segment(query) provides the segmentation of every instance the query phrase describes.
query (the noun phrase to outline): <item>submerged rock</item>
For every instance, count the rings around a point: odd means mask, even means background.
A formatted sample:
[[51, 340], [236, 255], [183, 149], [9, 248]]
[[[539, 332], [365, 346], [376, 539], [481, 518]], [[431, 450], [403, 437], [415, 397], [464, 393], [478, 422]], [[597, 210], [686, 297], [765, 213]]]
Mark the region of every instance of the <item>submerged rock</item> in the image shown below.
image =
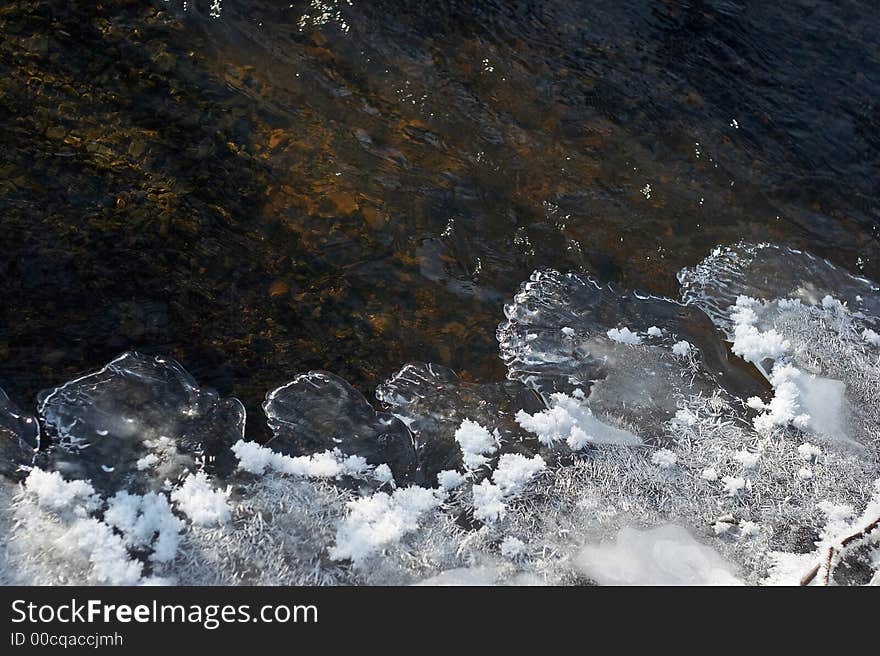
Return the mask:
[[667, 586], [722, 585], [726, 586], [743, 584], [735, 575], [735, 568], [711, 548], [699, 542], [684, 528], [669, 524], [642, 531], [631, 528], [621, 529], [612, 540], [586, 546], [575, 558], [576, 567], [593, 580], [604, 585], [658, 585]]

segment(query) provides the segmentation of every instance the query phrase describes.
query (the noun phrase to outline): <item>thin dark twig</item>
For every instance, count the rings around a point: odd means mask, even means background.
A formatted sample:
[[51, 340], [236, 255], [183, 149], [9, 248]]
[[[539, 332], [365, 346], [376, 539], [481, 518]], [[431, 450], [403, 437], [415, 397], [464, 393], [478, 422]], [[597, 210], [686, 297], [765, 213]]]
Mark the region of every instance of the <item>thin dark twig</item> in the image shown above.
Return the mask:
[[[858, 531], [844, 538], [840, 542], [840, 549], [842, 550], [846, 548], [851, 544], [866, 537], [880, 526], [880, 517], [879, 517]], [[837, 549], [833, 545], [828, 547], [823, 578], [823, 585], [828, 586], [831, 580], [833, 559]], [[817, 563], [800, 579], [800, 586], [806, 586], [813, 581], [818, 574], [822, 563]]]

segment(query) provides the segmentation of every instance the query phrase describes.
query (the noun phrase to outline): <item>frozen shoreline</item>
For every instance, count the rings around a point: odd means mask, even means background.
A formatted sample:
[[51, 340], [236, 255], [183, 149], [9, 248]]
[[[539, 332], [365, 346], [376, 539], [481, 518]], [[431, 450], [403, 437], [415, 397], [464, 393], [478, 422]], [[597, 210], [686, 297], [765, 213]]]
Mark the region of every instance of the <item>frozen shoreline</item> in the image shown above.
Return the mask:
[[[810, 582], [878, 583], [877, 529], [849, 541], [880, 514], [880, 416], [880, 347], [873, 338], [880, 328], [878, 287], [806, 254], [766, 244], [718, 248], [698, 266], [681, 272], [682, 301], [619, 292], [578, 274], [537, 271], [507, 307], [497, 337], [510, 380], [475, 385], [436, 365], [410, 362], [377, 390], [380, 412], [340, 377], [312, 371], [267, 394], [264, 409], [274, 438], [263, 447], [246, 440], [242, 404], [203, 388], [174, 360], [125, 353], [103, 368], [38, 395], [43, 448], [29, 467], [37, 423], [4, 401], [1, 428], [4, 461], [0, 519], [10, 538], [0, 554], [0, 579], [5, 583], [349, 584], [464, 583], [797, 583], [818, 563]], [[852, 567], [837, 581], [833, 570], [844, 558]], [[749, 376], [746, 361], [760, 374]]]

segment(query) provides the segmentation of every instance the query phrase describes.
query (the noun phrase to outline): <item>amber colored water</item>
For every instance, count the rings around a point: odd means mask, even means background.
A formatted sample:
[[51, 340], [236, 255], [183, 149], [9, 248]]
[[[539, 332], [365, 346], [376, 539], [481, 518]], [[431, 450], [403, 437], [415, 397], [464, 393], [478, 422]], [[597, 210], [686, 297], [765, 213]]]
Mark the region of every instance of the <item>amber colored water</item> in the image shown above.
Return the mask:
[[38, 389], [59, 383], [128, 349], [172, 355], [202, 383], [242, 398], [255, 422], [264, 392], [306, 369], [330, 369], [367, 393], [409, 359], [441, 363], [474, 380], [501, 378], [494, 333], [505, 303], [534, 268], [580, 269], [628, 287], [674, 295], [676, 270], [699, 261], [715, 244], [741, 239], [778, 241], [811, 250], [857, 273], [880, 279], [880, 25], [870, 2], [482, 1], [311, 2], [224, 0], [219, 19], [209, 16], [209, 2], [119, 1], [17, 1], [0, 6], [0, 386], [26, 408]]

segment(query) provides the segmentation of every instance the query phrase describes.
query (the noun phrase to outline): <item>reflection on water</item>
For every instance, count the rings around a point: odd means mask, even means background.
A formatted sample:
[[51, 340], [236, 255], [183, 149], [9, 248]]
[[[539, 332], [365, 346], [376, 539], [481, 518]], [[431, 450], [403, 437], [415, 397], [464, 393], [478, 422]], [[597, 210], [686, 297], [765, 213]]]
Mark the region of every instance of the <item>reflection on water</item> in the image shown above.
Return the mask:
[[877, 198], [880, 157], [880, 41], [868, 3], [801, 0], [780, 6], [761, 2], [478, 2], [226, 0], [79, 3], [21, 1], [0, 10], [0, 223], [0, 274], [4, 283], [0, 343], [0, 384], [19, 401], [129, 349], [173, 355], [202, 382], [257, 408], [265, 391], [308, 369], [332, 370], [366, 392], [408, 360], [438, 362], [480, 382], [504, 376], [493, 336], [503, 302], [535, 268], [578, 269], [629, 287], [672, 296], [677, 269], [695, 263], [718, 242], [766, 239], [803, 247], [874, 279], [880, 277]]

